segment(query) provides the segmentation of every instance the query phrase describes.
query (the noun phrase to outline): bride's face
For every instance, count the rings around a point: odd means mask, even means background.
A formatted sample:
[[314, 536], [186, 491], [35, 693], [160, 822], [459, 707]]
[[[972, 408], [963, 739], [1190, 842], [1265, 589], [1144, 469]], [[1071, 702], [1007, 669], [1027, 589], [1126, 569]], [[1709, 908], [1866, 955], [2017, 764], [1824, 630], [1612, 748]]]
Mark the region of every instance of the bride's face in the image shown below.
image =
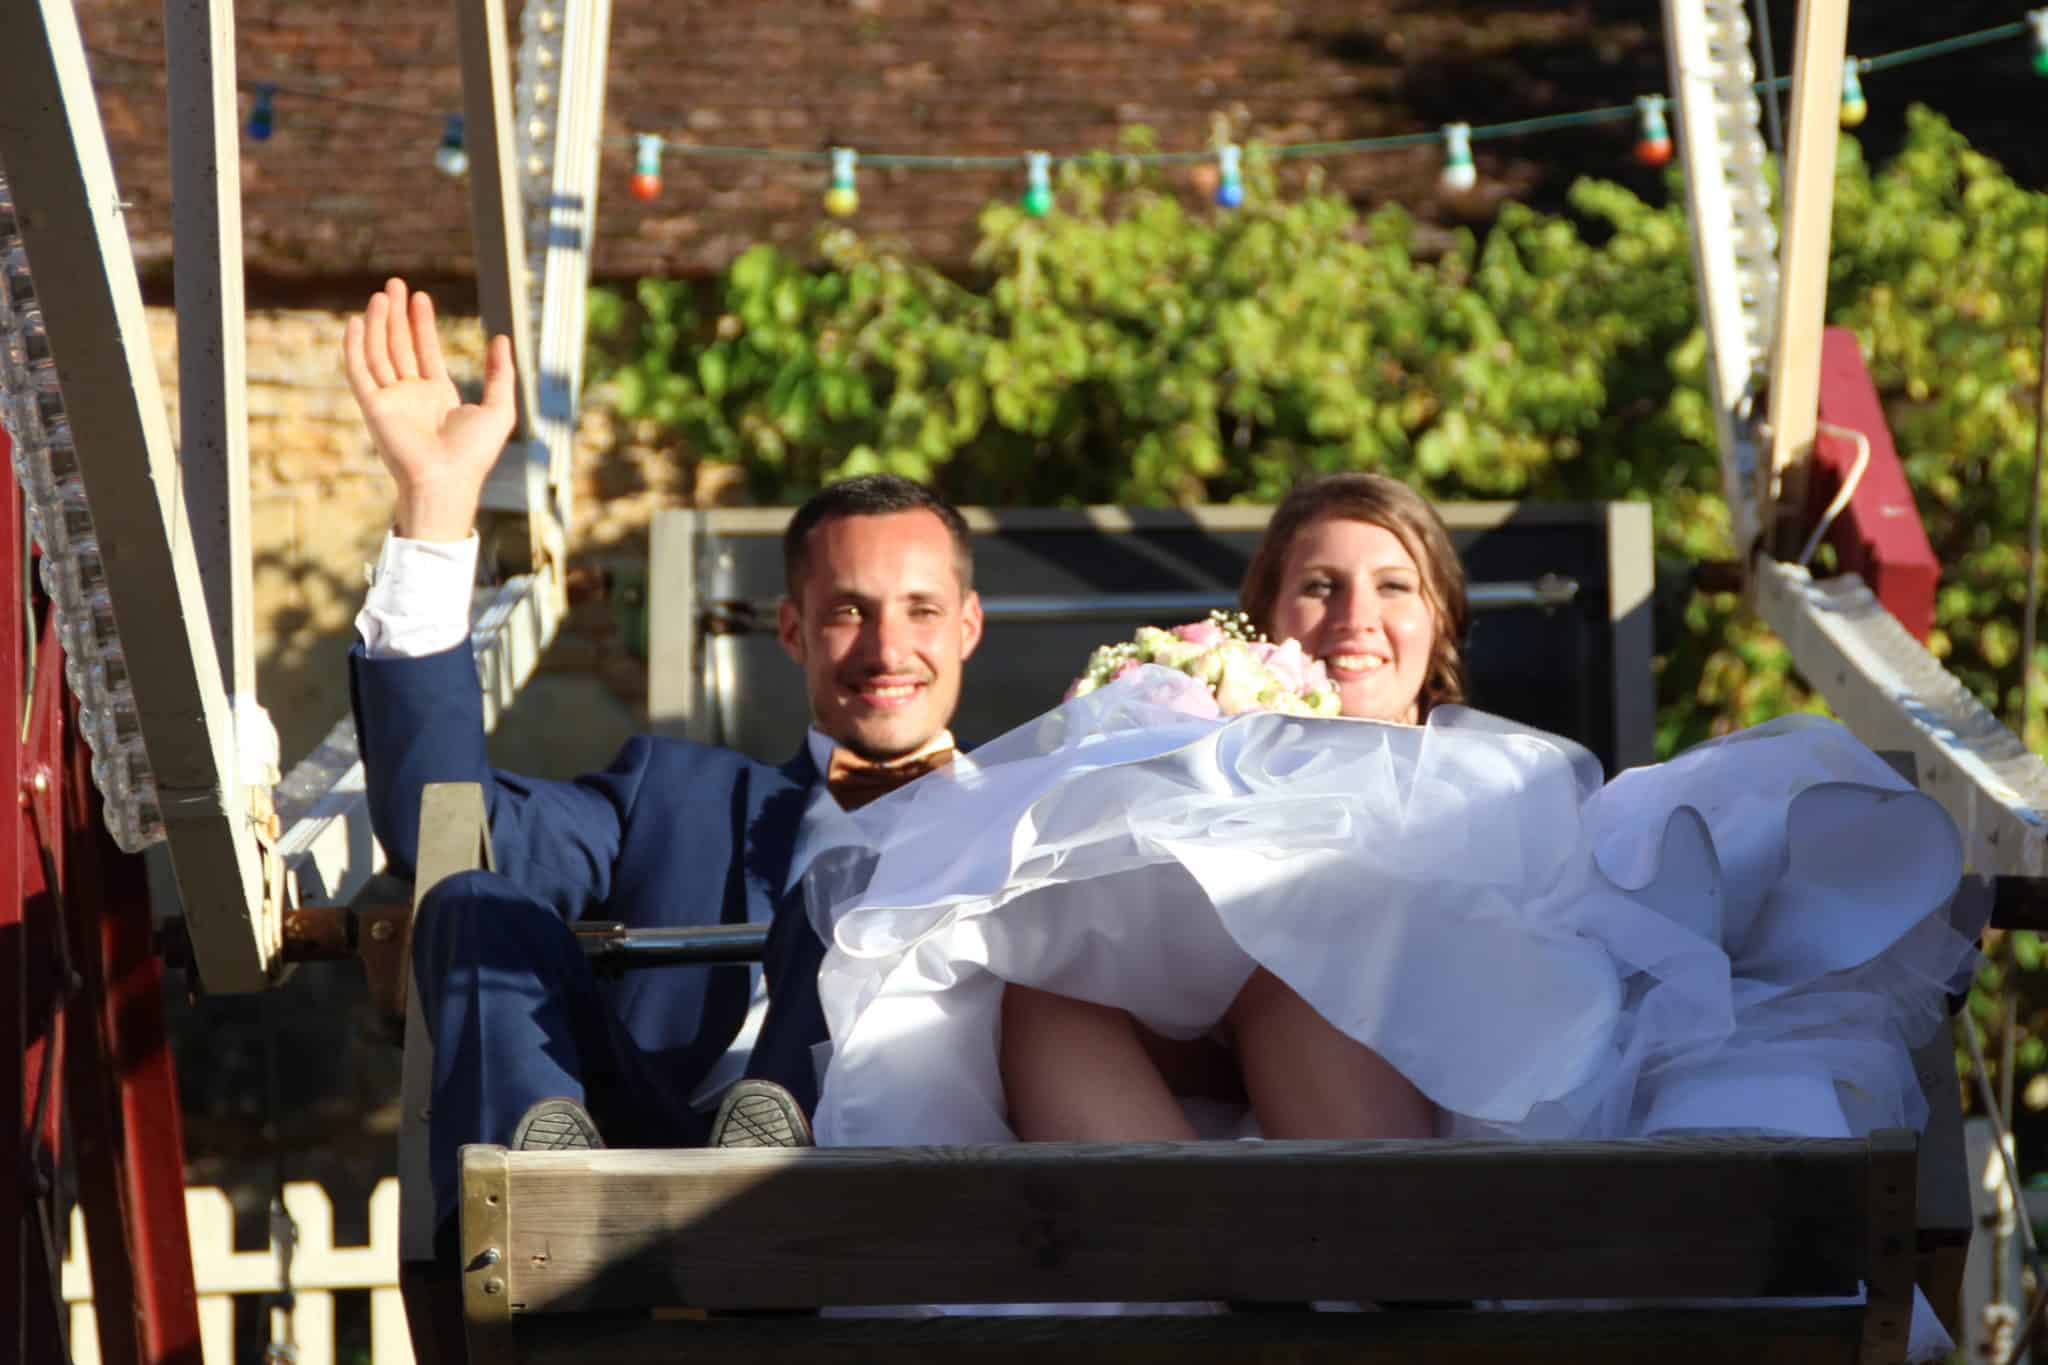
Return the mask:
[[1325, 516], [1302, 529], [1292, 541], [1272, 614], [1273, 637], [1298, 640], [1305, 652], [1322, 661], [1339, 691], [1345, 716], [1412, 723], [1417, 719], [1419, 694], [1428, 675], [1438, 627], [1424, 591], [1422, 572], [1399, 538], [1384, 527], [1352, 519]]

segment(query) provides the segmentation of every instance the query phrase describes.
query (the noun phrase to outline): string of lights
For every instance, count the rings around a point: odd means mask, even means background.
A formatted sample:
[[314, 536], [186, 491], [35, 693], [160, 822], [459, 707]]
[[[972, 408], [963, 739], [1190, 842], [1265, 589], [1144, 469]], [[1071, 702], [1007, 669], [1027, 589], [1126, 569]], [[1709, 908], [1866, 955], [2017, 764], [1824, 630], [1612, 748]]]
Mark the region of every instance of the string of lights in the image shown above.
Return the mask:
[[[1050, 153], [1042, 151], [990, 154], [867, 152], [844, 146], [818, 149], [712, 144], [678, 138], [650, 130], [601, 139], [601, 144], [629, 150], [634, 168], [627, 188], [635, 198], [651, 202], [662, 193], [662, 169], [667, 157], [751, 161], [827, 168], [825, 208], [840, 217], [859, 211], [858, 175], [861, 169], [950, 170], [1021, 170], [1027, 179], [1021, 202], [1034, 217], [1051, 211], [1054, 201], [1051, 176], [1056, 167], [1108, 159], [1123, 165], [1158, 168], [1193, 167], [1200, 185], [1224, 208], [1244, 202], [1243, 147], [1233, 143], [1187, 151]], [[1257, 154], [1272, 160], [1320, 159], [1437, 144], [1446, 149], [1440, 180], [1447, 191], [1462, 193], [1477, 186], [1473, 143], [1635, 120], [1634, 158], [1649, 167], [1666, 164], [1674, 153], [1663, 95], [1648, 93], [1628, 103], [1481, 125], [1454, 122], [1435, 129], [1363, 138], [1259, 146]], [[280, 123], [279, 100], [302, 100], [440, 124], [442, 131], [433, 153], [435, 165], [450, 176], [467, 172], [461, 115], [340, 95], [272, 79], [245, 78], [237, 84], [253, 96], [243, 132], [253, 143], [269, 142]], [[2028, 12], [2022, 19], [1870, 57], [1845, 59], [1840, 118], [1844, 127], [1857, 127], [1867, 118], [1869, 106], [1860, 77], [2032, 34], [2034, 72], [2048, 78], [2048, 7]], [[94, 48], [97, 58], [160, 67], [149, 57]], [[1752, 83], [1758, 93], [1781, 92], [1791, 85], [1787, 75]]]

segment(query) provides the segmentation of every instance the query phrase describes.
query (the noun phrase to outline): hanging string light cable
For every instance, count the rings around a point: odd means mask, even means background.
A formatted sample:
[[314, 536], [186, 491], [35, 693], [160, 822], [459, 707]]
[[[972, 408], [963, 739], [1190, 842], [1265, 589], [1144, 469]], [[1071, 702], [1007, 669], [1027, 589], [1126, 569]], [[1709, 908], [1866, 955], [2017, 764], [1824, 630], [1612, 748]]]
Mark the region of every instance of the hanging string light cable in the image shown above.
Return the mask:
[[[1860, 76], [2023, 37], [2035, 40], [2035, 68], [2048, 75], [2048, 8], [2021, 19], [1871, 57], [1850, 59], [1851, 69]], [[696, 143], [672, 133], [663, 133], [662, 155], [830, 167], [853, 148], [807, 149]], [[1537, 135], [1572, 128], [1627, 122], [1641, 118], [1641, 106], [1632, 99], [1628, 103], [1469, 127], [1469, 142]], [[1032, 153], [958, 154], [859, 152], [858, 165], [871, 169], [1029, 171]], [[1263, 146], [1258, 153], [1269, 160], [1315, 159], [1447, 143], [1444, 129], [1372, 137]], [[306, 101], [438, 123], [449, 116], [433, 110], [393, 105], [271, 79], [244, 78], [240, 84], [255, 93], [267, 87], [273, 100]], [[1118, 164], [1168, 168], [1214, 163], [1215, 150], [1116, 154]], [[1746, 81], [1757, 94], [1781, 93], [1790, 87], [1790, 77], [1770, 72], [1768, 55], [1761, 80], [1751, 60]], [[97, 47], [90, 49], [96, 58], [158, 68], [161, 60]], [[1049, 167], [1094, 161], [1103, 153], [1050, 154]], [[466, 163], [466, 156], [444, 136], [440, 159], [445, 167]], [[602, 138], [603, 145], [634, 152], [640, 133]], [[1768, 20], [1768, 10], [1759, 4], [1759, 31]], [[536, 0], [548, 11], [558, 0]], [[1745, 15], [1742, 24], [1746, 46], [1749, 24]]]

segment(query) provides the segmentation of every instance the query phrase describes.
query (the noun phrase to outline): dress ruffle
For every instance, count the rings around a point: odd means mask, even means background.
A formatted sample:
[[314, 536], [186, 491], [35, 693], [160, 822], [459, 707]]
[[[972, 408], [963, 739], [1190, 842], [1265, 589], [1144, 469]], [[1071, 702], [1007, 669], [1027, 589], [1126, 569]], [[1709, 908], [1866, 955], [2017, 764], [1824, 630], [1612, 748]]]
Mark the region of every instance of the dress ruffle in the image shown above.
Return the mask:
[[1945, 813], [1832, 721], [1788, 716], [1601, 784], [1597, 764], [1577, 745], [1462, 708], [1439, 707], [1425, 727], [1256, 714], [1220, 721], [1184, 714], [1187, 678], [1150, 668], [1061, 707], [854, 816], [811, 823], [809, 905], [829, 949], [820, 988], [834, 1045], [817, 1121], [825, 1140], [855, 1144], [1010, 1140], [994, 1058], [1000, 987], [1010, 981], [1125, 1009], [1163, 1036], [1194, 1037], [1214, 1027], [1256, 965], [1270, 969], [1340, 1029], [1385, 1057], [1445, 1112], [1448, 1132], [1617, 1137], [1703, 1128], [1825, 1136], [1924, 1124], [1925, 1109], [1907, 1051], [1932, 1035], [1976, 960], [1971, 936], [1945, 919], [1961, 870], [1961, 844]]
[[1189, 678], [1150, 667], [1058, 708], [855, 815], [807, 822], [807, 903], [828, 948], [819, 988], [833, 1044], [815, 1124], [823, 1143], [878, 1145], [1012, 1141], [996, 1061], [1001, 992], [1007, 981], [1124, 1009], [1159, 1034], [1187, 1039], [1214, 1029], [1256, 966], [1271, 970], [1333, 1024], [1392, 1063], [1442, 1111], [1445, 1133], [1539, 1138], [1637, 1136], [1694, 1129], [1841, 1137], [1927, 1119], [1909, 1050], [1932, 1037], [1975, 965], [1975, 926], [1948, 923], [1963, 856], [1949, 817], [1837, 724], [1788, 716], [1603, 783], [1598, 765], [1579, 745], [1464, 708], [1438, 707], [1424, 726], [1255, 714], [1220, 721], [1187, 714]]

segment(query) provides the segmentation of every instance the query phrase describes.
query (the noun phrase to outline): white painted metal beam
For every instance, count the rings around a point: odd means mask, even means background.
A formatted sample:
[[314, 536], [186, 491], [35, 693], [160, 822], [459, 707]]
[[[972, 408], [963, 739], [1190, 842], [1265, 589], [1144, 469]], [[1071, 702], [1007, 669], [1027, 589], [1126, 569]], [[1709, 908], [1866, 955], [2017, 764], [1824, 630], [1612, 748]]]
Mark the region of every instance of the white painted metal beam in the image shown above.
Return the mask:
[[170, 847], [198, 965], [209, 990], [240, 993], [265, 986], [281, 939], [281, 925], [266, 913], [262, 859], [235, 767], [230, 715], [129, 243], [75, 14], [67, 0], [24, 0], [11, 8], [0, 62], [0, 149], [16, 198], [72, 426]]
[[541, 272], [537, 389], [538, 435], [547, 448], [547, 490], [554, 529], [565, 535], [572, 519], [572, 461], [587, 332], [586, 309], [591, 259], [596, 233], [611, 0], [568, 0], [562, 7], [563, 42], [551, 171], [539, 216]]
[[1940, 802], [1963, 831], [1971, 871], [1982, 874], [2048, 875], [2048, 767], [1912, 638], [1855, 574], [1818, 582], [1799, 567], [1766, 561], [1757, 568], [1756, 603], [1763, 617], [1786, 643], [1801, 674], [1818, 689], [1844, 724], [1870, 747], [1911, 754], [1919, 787]]
[[1760, 115], [1744, 0], [1664, 0], [1665, 33], [1682, 164], [1685, 173], [1696, 279], [1708, 348], [1708, 388], [1715, 415], [1723, 487], [1736, 559], [1747, 563], [1761, 533], [1757, 495], [1759, 463], [1752, 408], [1770, 352], [1777, 291], [1776, 234], [1765, 171], [1766, 149], [1758, 127]]
[[218, 656], [230, 696], [254, 697], [256, 691], [246, 396], [245, 310], [233, 13], [230, 0], [165, 0], [172, 166], [174, 257], [181, 439], [179, 453], [187, 507]]

